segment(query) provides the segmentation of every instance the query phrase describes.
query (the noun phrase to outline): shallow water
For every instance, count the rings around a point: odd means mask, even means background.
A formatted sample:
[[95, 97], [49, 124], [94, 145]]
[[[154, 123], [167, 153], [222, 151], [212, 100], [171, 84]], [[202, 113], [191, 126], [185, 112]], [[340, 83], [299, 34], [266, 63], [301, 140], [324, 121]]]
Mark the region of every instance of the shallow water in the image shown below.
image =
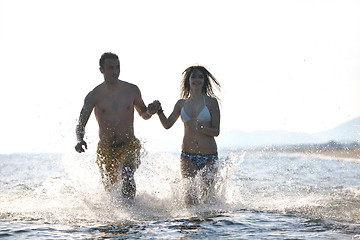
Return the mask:
[[184, 183], [181, 178], [179, 166], [179, 155], [170, 153], [146, 154], [142, 159], [142, 164], [136, 173], [137, 195], [133, 202], [124, 202], [106, 193], [103, 189], [97, 167], [94, 162], [94, 154], [78, 154], [50, 155], [42, 154], [20, 155], [0, 155], [0, 238], [7, 239], [201, 239], [360, 239], [360, 161], [355, 159], [339, 159], [314, 155], [274, 153], [256, 153], [231, 150], [220, 152], [219, 172], [216, 178], [216, 197], [211, 202], [189, 207], [183, 201]]

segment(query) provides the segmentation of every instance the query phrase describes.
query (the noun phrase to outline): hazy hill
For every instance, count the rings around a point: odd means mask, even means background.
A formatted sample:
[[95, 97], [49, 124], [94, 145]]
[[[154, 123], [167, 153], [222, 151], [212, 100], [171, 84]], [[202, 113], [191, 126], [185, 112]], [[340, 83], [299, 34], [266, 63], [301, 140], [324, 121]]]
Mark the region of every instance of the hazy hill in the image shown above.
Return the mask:
[[315, 144], [333, 141], [341, 143], [350, 143], [355, 141], [360, 142], [360, 117], [354, 119], [344, 123], [333, 129], [313, 134], [309, 134], [296, 132], [280, 131], [266, 131], [244, 132], [237, 130], [222, 133], [217, 139], [219, 148], [256, 147], [260, 146], [279, 145], [310, 144]]
[[321, 132], [314, 134], [314, 135], [318, 140], [318, 142], [324, 142], [330, 140], [334, 140], [334, 141], [346, 143], [360, 140], [360, 117], [354, 119], [344, 123], [333, 129], [327, 131]]

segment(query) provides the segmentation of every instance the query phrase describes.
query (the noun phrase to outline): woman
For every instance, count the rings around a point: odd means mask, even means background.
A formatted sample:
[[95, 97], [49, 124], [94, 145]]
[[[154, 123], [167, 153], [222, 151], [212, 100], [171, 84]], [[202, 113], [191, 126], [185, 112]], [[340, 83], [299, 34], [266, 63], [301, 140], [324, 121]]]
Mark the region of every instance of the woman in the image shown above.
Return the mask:
[[[184, 134], [182, 146], [181, 161], [181, 172], [183, 177], [193, 181], [199, 171], [203, 169], [202, 173], [200, 177], [204, 183], [202, 187], [202, 194], [206, 197], [213, 182], [216, 171], [215, 163], [218, 158], [217, 145], [214, 137], [218, 136], [220, 131], [220, 112], [218, 102], [213, 90], [212, 83], [220, 90], [220, 85], [213, 75], [203, 66], [191, 66], [183, 72], [181, 99], [177, 101], [173, 110], [168, 119], [164, 114], [160, 104], [159, 105], [158, 115], [163, 126], [167, 129], [171, 128], [180, 116], [184, 124]], [[198, 199], [191, 193], [191, 189], [188, 189], [186, 202], [190, 204], [198, 203]]]

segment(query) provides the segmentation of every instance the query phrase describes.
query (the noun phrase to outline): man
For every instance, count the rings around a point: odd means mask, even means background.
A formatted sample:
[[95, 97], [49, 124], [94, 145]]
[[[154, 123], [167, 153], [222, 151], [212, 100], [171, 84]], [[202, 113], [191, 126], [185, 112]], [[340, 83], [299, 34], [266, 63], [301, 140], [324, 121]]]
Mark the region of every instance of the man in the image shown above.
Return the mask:
[[80, 115], [78, 124], [76, 128], [77, 143], [75, 147], [76, 151], [80, 153], [87, 149], [87, 144], [84, 140], [85, 130], [86, 125], [93, 109], [99, 126], [99, 140], [97, 151], [97, 162], [106, 189], [110, 190], [114, 184], [121, 183], [123, 197], [131, 199], [135, 197], [136, 187], [134, 176], [135, 171], [140, 163], [140, 154], [141, 146], [140, 142], [134, 135], [134, 129], [133, 125], [134, 119], [134, 108], [143, 119], [147, 120], [156, 112], [157, 106], [150, 104], [148, 109], [143, 102], [139, 88], [135, 85], [118, 79], [120, 72], [120, 62], [117, 55], [109, 52], [102, 54], [100, 61], [100, 71], [104, 77], [104, 82], [93, 89], [86, 97]]

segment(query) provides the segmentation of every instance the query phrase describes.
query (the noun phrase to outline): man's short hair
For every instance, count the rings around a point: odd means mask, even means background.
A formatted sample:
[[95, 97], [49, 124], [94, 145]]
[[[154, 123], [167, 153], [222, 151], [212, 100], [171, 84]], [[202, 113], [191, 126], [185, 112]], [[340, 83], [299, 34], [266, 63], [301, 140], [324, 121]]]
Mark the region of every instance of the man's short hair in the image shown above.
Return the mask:
[[99, 63], [100, 67], [103, 68], [104, 64], [106, 59], [117, 59], [117, 60], [119, 59], [117, 55], [113, 53], [109, 52], [105, 52], [104, 55], [103, 53], [99, 61]]

